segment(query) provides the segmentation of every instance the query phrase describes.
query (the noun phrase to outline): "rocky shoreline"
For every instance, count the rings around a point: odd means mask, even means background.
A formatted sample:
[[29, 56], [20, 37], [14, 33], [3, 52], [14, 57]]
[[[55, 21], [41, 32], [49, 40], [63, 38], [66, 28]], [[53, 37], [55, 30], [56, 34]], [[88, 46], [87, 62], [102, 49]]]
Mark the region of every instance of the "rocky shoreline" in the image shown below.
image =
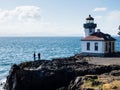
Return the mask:
[[[6, 84], [5, 82], [4, 89], [7, 90], [103, 90], [104, 87], [104, 90], [111, 90], [109, 89], [105, 89], [105, 84], [110, 83], [111, 83], [116, 80], [117, 81], [119, 82], [120, 80], [119, 76], [120, 74], [120, 65], [97, 65], [88, 63], [88, 62], [85, 57], [82, 57], [78, 55], [76, 55], [71, 57], [65, 58], [58, 58], [51, 60], [42, 60], [26, 62], [22, 63], [18, 65], [14, 64], [11, 68], [7, 77]], [[109, 78], [108, 78], [108, 82], [102, 82], [105, 80], [101, 80], [105, 77], [108, 77], [108, 76], [112, 76]], [[113, 90], [118, 90], [119, 86], [111, 87], [112, 88], [117, 88]], [[112, 79], [110, 78], [112, 77]]]

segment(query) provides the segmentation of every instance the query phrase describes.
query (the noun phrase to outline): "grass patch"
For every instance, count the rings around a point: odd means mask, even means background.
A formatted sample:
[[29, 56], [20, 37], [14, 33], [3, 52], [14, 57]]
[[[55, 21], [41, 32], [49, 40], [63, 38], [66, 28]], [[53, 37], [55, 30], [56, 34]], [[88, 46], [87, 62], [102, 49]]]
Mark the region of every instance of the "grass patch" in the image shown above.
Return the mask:
[[102, 86], [103, 90], [120, 90], [120, 81], [116, 80], [108, 84], [103, 84], [103, 88]]
[[101, 82], [100, 83], [98, 79], [91, 79], [89, 78], [88, 80], [84, 80], [84, 85], [83, 83], [82, 88], [88, 88], [96, 90], [98, 90], [102, 87]]

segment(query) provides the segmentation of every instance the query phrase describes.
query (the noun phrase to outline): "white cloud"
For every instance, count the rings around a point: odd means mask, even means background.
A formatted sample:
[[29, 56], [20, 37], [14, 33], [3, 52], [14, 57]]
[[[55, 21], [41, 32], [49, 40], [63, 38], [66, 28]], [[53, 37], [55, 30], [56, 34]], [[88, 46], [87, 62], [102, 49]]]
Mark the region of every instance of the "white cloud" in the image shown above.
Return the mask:
[[120, 11], [117, 10], [113, 11], [112, 11], [108, 13], [108, 14], [104, 16], [100, 19], [98, 19], [100, 20], [96, 22], [100, 25], [99, 26], [98, 28], [101, 28], [102, 31], [108, 33], [110, 33], [112, 35], [117, 35], [118, 31], [118, 27], [120, 24]]
[[98, 12], [102, 11], [106, 11], [108, 9], [104, 7], [100, 7], [102, 8], [96, 8], [92, 11]]
[[[40, 7], [34, 6], [20, 6], [13, 9], [9, 10], [0, 9], [0, 36], [68, 36], [75, 35], [79, 36], [84, 33], [82, 32], [80, 32], [80, 27], [69, 25], [68, 26], [64, 25], [60, 25], [53, 21], [47, 21], [44, 17], [44, 15], [42, 18], [41, 13]], [[76, 30], [78, 31], [73, 31]], [[81, 29], [83, 29], [82, 27]], [[79, 31], [79, 35], [78, 33]]]
[[20, 6], [18, 7], [14, 8], [16, 9], [6, 10], [0, 9], [0, 21], [6, 21], [11, 20], [14, 21], [12, 20], [24, 21], [35, 20], [39, 20], [41, 16], [40, 9], [39, 7], [35, 6]]
[[[20, 6], [13, 9], [9, 10], [0, 9], [0, 36], [77, 36], [84, 35], [84, 30], [83, 25], [82, 27], [83, 22], [81, 22], [81, 25], [71, 24], [64, 24], [64, 25], [59, 23], [59, 22], [57, 23], [53, 21], [49, 21], [43, 16], [41, 16], [41, 12], [40, 7], [34, 6]], [[109, 33], [113, 35], [117, 35], [118, 27], [120, 23], [120, 11], [112, 11], [102, 16], [99, 15], [94, 17], [95, 18], [95, 22], [97, 22], [98, 26], [101, 30], [102, 31], [106, 33]]]

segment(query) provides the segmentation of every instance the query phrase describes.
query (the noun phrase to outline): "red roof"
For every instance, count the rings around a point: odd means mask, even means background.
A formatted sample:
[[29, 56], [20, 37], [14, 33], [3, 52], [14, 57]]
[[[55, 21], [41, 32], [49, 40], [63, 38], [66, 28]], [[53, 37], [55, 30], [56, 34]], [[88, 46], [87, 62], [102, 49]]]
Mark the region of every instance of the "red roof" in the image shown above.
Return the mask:
[[92, 34], [91, 35], [86, 37], [80, 40], [85, 41], [95, 41], [93, 40], [98, 41], [113, 41], [117, 40], [112, 37], [110, 36], [112, 35], [101, 33], [103, 32], [96, 32]]
[[95, 36], [88, 36], [82, 39], [83, 40], [87, 40], [85, 41], [90, 40], [94, 40], [92, 41], [96, 40], [100, 40], [101, 41], [105, 39], [103, 38], [102, 38]]

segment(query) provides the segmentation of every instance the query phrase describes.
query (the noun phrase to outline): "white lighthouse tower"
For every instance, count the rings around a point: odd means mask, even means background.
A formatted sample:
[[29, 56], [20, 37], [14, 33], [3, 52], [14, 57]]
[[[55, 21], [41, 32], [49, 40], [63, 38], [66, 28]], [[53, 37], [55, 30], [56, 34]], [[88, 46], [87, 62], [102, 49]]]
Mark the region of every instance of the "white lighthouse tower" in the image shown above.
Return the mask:
[[97, 26], [97, 24], [94, 24], [94, 19], [93, 16], [92, 18], [90, 14], [86, 19], [86, 23], [84, 24], [85, 36], [88, 36], [94, 33], [95, 33], [95, 29]]

